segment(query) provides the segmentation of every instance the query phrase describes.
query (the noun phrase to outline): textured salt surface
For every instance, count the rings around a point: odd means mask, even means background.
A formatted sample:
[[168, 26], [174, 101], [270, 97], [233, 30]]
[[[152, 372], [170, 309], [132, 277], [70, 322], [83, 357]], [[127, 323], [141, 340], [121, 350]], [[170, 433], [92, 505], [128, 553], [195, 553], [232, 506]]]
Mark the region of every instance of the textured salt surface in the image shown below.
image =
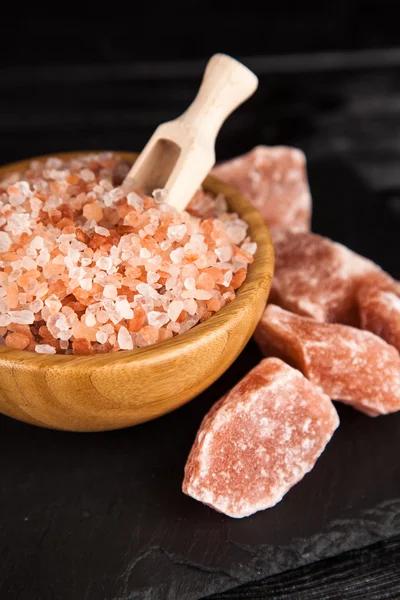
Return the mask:
[[228, 213], [225, 199], [198, 190], [187, 211], [180, 213], [163, 202], [162, 190], [157, 190], [149, 197], [121, 182], [129, 166], [110, 153], [88, 155], [66, 161], [56, 158], [33, 162], [24, 173], [12, 173], [0, 182], [0, 323], [0, 334], [10, 348], [32, 350], [47, 355], [55, 352], [85, 354], [130, 349], [162, 341], [184, 332], [208, 318], [235, 297], [235, 291], [243, 282], [257, 246], [247, 236], [247, 224], [234, 213]]
[[311, 212], [311, 197], [308, 184], [306, 170], [306, 161], [303, 152], [295, 148], [280, 146], [273, 147], [257, 146], [249, 153], [230, 160], [215, 167], [212, 173], [217, 177], [235, 187], [253, 203], [260, 212], [268, 226], [299, 231], [306, 231], [310, 230]]
[[183, 491], [194, 498], [232, 517], [241, 518], [275, 505], [314, 465], [339, 423], [337, 414], [329, 398], [310, 382], [297, 370], [293, 369], [278, 359], [272, 358], [262, 361], [239, 382], [226, 396], [216, 403], [203, 420], [186, 465]]
[[394, 346], [395, 346], [400, 353], [400, 286], [399, 282], [391, 281], [384, 285], [371, 276], [364, 281], [357, 294], [357, 298], [360, 316], [360, 324], [361, 328], [372, 332]]
[[320, 387], [330, 398], [340, 400], [371, 416], [386, 414], [400, 410], [400, 357], [395, 348], [368, 331], [362, 331], [349, 326], [335, 324], [319, 323], [311, 319], [293, 314], [273, 305], [268, 305], [256, 330], [255, 338], [264, 354], [278, 355], [300, 369], [308, 379]]
[[295, 313], [311, 317], [319, 321], [339, 322], [358, 325], [358, 312], [356, 298], [357, 289], [363, 279], [372, 273], [378, 279], [384, 282], [392, 279], [371, 261], [362, 257], [340, 244], [313, 233], [297, 233], [288, 231], [272, 230], [275, 252], [275, 271], [270, 298], [271, 302]]

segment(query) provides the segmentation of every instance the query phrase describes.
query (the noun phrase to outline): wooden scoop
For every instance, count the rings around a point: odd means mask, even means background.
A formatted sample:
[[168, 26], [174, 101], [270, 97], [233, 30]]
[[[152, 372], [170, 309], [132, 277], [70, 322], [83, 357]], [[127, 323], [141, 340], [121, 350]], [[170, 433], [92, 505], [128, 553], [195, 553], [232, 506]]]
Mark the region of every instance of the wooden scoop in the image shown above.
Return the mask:
[[179, 210], [183, 211], [215, 163], [215, 140], [224, 121], [234, 110], [254, 93], [258, 85], [258, 78], [248, 68], [234, 59], [224, 54], [216, 54], [208, 62], [198, 94], [187, 110], [178, 119], [159, 125], [126, 177], [130, 184], [150, 195], [155, 189], [164, 189], [163, 200]]

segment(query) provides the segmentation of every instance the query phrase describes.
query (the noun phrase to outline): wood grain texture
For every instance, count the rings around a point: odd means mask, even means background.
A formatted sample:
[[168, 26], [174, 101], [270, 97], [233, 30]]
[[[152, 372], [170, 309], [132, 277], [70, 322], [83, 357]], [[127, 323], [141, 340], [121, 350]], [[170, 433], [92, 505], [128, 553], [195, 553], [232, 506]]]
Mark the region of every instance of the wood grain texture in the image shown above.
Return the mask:
[[[0, 411], [7, 415], [29, 423], [58, 429], [76, 431], [97, 431], [123, 428], [153, 419], [177, 408], [195, 397], [215, 381], [232, 363], [239, 354], [252, 334], [261, 315], [269, 292], [273, 271], [273, 249], [269, 234], [257, 210], [235, 190], [212, 177], [208, 177], [203, 184], [207, 191], [224, 194], [231, 210], [236, 212], [249, 224], [249, 235], [258, 245], [254, 262], [249, 268], [247, 277], [234, 300], [211, 318], [188, 332], [156, 346], [88, 357], [59, 355], [47, 356], [0, 347]], [[32, 159], [0, 167], [0, 177], [13, 170], [24, 170]], [[133, 161], [137, 156], [132, 153], [120, 152], [121, 159]], [[77, 156], [84, 152], [57, 154], [62, 158]]]

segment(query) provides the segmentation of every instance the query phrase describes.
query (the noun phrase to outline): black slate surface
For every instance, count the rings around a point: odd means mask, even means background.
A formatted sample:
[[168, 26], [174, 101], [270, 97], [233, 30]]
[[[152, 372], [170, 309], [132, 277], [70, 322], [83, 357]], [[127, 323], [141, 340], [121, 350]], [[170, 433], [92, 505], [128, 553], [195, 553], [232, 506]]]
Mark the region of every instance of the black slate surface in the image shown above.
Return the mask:
[[[372, 419], [340, 405], [341, 426], [314, 470], [273, 509], [239, 521], [223, 517], [180, 493], [183, 466], [201, 417], [215, 401], [260, 359], [256, 346], [251, 342], [235, 364], [211, 389], [185, 407], [157, 421], [124, 431], [96, 434], [70, 434], [38, 429], [0, 417], [0, 599], [38, 599], [195, 599], [265, 577], [400, 534], [400, 467], [398, 462], [400, 414]], [[364, 54], [331, 56], [331, 62], [315, 57], [283, 57], [247, 60], [260, 74], [260, 92], [228, 122], [217, 145], [220, 159], [242, 152], [259, 143], [294, 143], [307, 151], [314, 204], [314, 230], [329, 235], [377, 261], [399, 278], [400, 170], [397, 134], [400, 122], [400, 51], [380, 51], [365, 58]], [[203, 62], [148, 66], [147, 70], [124, 64], [111, 69], [77, 66], [58, 74], [55, 66], [25, 71], [25, 78], [5, 68], [0, 76], [0, 136], [8, 142], [0, 147], [1, 162], [37, 153], [91, 147], [139, 149], [157, 123], [179, 113], [194, 94]]]
[[307, 566], [286, 572], [218, 594], [209, 596], [209, 600], [329, 600], [397, 600], [400, 596], [400, 579], [399, 575], [400, 555], [400, 537], [387, 540], [356, 551], [350, 551], [333, 558], [323, 560]]

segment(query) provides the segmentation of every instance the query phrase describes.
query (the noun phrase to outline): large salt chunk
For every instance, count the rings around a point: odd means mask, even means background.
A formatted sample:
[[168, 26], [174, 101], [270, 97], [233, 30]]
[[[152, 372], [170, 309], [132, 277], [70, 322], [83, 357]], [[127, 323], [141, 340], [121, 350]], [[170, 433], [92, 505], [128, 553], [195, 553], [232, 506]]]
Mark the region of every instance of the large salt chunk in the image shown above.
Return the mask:
[[374, 273], [376, 277], [385, 279], [387, 276], [378, 266], [343, 246], [319, 235], [308, 233], [285, 232], [276, 230], [272, 231], [275, 251], [275, 271], [270, 298], [271, 302], [295, 313], [311, 317], [319, 321], [337, 322], [358, 325], [358, 312], [356, 300], [356, 290], [365, 276]]
[[299, 150], [294, 148], [279, 146], [275, 147], [257, 146], [251, 152], [221, 164], [214, 168], [212, 174], [229, 184], [235, 187], [253, 203], [260, 212], [268, 226], [307, 232], [310, 228], [311, 210], [311, 197], [307, 179], [305, 155]]
[[400, 283], [392, 280], [388, 277], [386, 282], [378, 281], [372, 276], [365, 279], [359, 289], [357, 295], [360, 317], [360, 324], [362, 329], [365, 329], [374, 333], [396, 348], [400, 353]]
[[204, 418], [186, 464], [183, 489], [185, 493], [223, 513], [236, 518], [244, 517], [273, 506], [298, 482], [311, 470], [330, 439], [339, 422], [336, 410], [328, 397], [312, 384], [297, 370], [290, 367], [278, 359], [273, 358], [262, 361], [239, 382], [227, 395], [218, 402]]
[[340, 400], [371, 416], [386, 414], [400, 410], [400, 357], [395, 348], [368, 331], [362, 331], [349, 326], [336, 324], [320, 323], [308, 318], [296, 315], [270, 304], [266, 309], [255, 333], [255, 338], [264, 354], [278, 356], [301, 370], [308, 379], [318, 386], [333, 399]]

